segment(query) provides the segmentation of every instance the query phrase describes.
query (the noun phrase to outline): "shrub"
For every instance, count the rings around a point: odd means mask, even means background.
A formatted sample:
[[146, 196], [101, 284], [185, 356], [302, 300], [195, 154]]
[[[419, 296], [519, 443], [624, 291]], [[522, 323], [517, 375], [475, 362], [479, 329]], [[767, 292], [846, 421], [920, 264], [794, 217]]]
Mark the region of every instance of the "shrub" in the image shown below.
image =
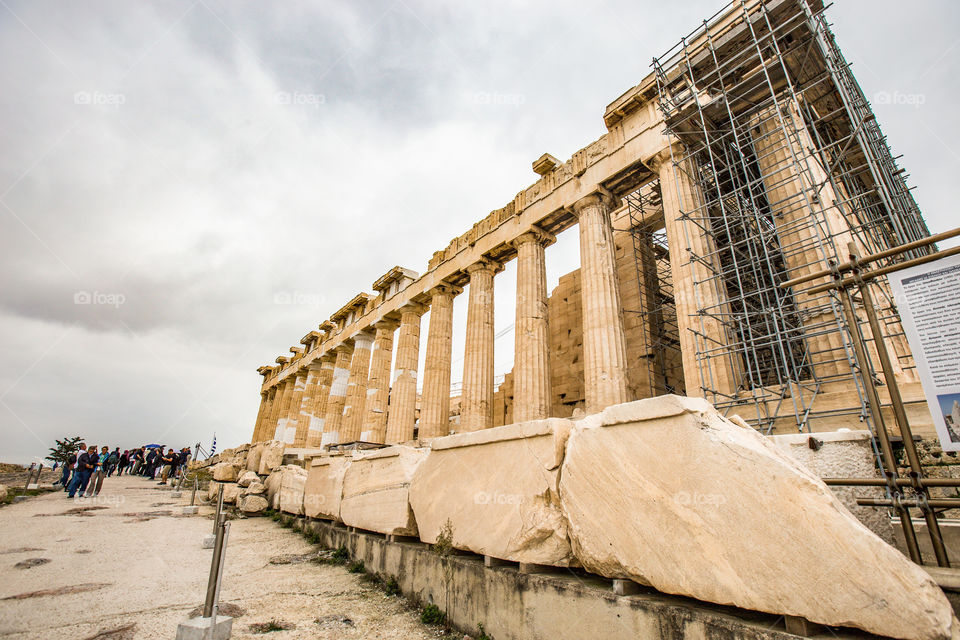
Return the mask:
[[358, 560], [351, 563], [348, 567], [348, 572], [353, 573], [363, 573], [365, 568], [363, 561]]
[[428, 604], [422, 608], [420, 619], [423, 624], [443, 624], [446, 616], [444, 612], [435, 604]]

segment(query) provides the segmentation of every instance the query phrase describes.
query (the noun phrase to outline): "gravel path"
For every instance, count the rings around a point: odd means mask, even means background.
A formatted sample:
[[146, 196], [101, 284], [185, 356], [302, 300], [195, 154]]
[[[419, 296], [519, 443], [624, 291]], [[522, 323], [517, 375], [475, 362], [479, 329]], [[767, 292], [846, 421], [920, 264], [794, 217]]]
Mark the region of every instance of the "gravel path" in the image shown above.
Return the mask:
[[[203, 600], [212, 551], [201, 549], [200, 540], [212, 530], [211, 509], [202, 505], [199, 516], [180, 516], [180, 502], [146, 478], [126, 477], [106, 479], [100, 498], [72, 501], [59, 491], [0, 508], [0, 638], [43, 639], [65, 636], [75, 640], [174, 639], [177, 626]], [[421, 624], [417, 613], [407, 608], [402, 598], [390, 597], [342, 567], [312, 563], [270, 564], [271, 558], [317, 551], [303, 537], [265, 518], [232, 520], [221, 601], [241, 606], [247, 612], [234, 621], [233, 639], [264, 638], [271, 640], [344, 638], [413, 639], [438, 637], [439, 630]], [[294, 629], [254, 635], [249, 626], [274, 619], [295, 625]]]

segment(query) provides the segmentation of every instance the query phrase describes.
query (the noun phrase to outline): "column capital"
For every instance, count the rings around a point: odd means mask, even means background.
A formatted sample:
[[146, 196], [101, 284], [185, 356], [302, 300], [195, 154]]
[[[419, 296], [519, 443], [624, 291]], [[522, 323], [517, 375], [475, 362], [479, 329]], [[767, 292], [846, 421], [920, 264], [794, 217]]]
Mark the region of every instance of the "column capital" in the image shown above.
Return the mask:
[[375, 330], [395, 331], [399, 327], [399, 323], [396, 319], [390, 318], [382, 318], [371, 325]]
[[454, 296], [460, 295], [463, 292], [463, 288], [446, 282], [443, 282], [431, 288], [427, 293], [432, 297], [437, 294], [448, 294]]
[[342, 342], [338, 345], [332, 348], [329, 353], [336, 355], [343, 352], [350, 353], [354, 350], [354, 347], [352, 338], [348, 338]]
[[604, 206], [611, 211], [616, 208], [618, 201], [614, 194], [608, 190], [597, 187], [597, 190], [582, 197], [574, 203], [571, 208], [573, 214], [578, 217], [583, 209], [592, 206]]
[[407, 313], [415, 313], [419, 316], [421, 316], [427, 312], [429, 308], [428, 305], [419, 302], [409, 301], [398, 308], [398, 311], [401, 315]]
[[682, 144], [678, 142], [673, 142], [643, 162], [654, 172], [659, 173], [660, 169], [665, 162], [669, 162], [677, 157], [681, 157], [685, 154]]
[[471, 275], [475, 272], [486, 270], [492, 271], [493, 274], [498, 273], [504, 269], [504, 264], [486, 257], [481, 257], [478, 261], [466, 267], [464, 271]]
[[556, 236], [541, 229], [533, 226], [529, 231], [523, 233], [509, 242], [515, 248], [527, 243], [537, 243], [545, 247], [555, 243], [556, 241]]

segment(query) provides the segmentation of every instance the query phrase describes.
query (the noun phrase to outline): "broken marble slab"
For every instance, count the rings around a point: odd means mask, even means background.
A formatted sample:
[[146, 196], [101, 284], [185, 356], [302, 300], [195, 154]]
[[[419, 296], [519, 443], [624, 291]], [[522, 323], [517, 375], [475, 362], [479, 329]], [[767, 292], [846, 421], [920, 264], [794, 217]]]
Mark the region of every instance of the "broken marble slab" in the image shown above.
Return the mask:
[[747, 609], [800, 617], [819, 624], [859, 628], [879, 635], [916, 640], [942, 640], [957, 632], [950, 604], [928, 574], [857, 521], [818, 478], [755, 431], [726, 420], [704, 399], [663, 396], [608, 408], [577, 423], [569, 436], [560, 479], [561, 503], [569, 523], [573, 551], [587, 570], [611, 578], [626, 578], [664, 592]]
[[341, 520], [346, 525], [386, 534], [413, 536], [418, 532], [415, 517], [409, 503], [409, 485], [417, 467], [427, 455], [428, 449], [399, 445], [370, 452], [355, 453], [345, 473], [340, 511]]
[[310, 462], [304, 492], [304, 512], [307, 517], [340, 520], [340, 507], [342, 498], [344, 478], [350, 462], [350, 457], [342, 455], [315, 456]]
[[283, 512], [298, 516], [304, 514], [304, 488], [307, 476], [307, 471], [301, 467], [294, 465], [286, 465], [281, 468], [281, 481], [279, 491], [279, 508]]
[[569, 420], [555, 418], [509, 425], [437, 438], [430, 441], [430, 453], [417, 469], [410, 486], [410, 498], [421, 540], [432, 545], [442, 535], [449, 535], [452, 547], [511, 561], [557, 566], [577, 565], [568, 539], [566, 521], [561, 510], [558, 488], [560, 470], [564, 449], [572, 424]]
[[263, 442], [259, 463], [258, 474], [262, 476], [267, 475], [282, 466], [285, 443], [278, 441]]

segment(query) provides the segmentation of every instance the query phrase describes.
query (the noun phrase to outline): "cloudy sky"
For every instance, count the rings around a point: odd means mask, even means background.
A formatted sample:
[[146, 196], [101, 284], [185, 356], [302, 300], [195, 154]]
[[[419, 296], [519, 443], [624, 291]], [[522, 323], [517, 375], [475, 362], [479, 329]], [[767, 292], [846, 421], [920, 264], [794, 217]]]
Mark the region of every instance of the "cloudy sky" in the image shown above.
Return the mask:
[[[397, 263], [422, 273], [431, 254], [535, 179], [529, 163], [545, 151], [563, 159], [604, 133], [603, 107], [648, 74], [650, 61], [723, 5], [716, 1], [501, 2], [447, 3], [404, 0], [377, 2], [89, 2], [0, 0], [0, 217], [0, 420], [3, 436], [0, 460], [26, 462], [43, 455], [54, 438], [71, 435], [125, 448], [152, 441], [181, 446], [217, 437], [220, 448], [248, 440], [259, 401], [257, 366], [271, 362], [339, 306]], [[913, 2], [908, 13], [893, 1], [844, 0], [830, 11], [837, 37], [868, 96], [894, 96], [873, 105], [896, 153], [901, 153], [932, 231], [945, 230], [960, 221], [953, 198], [960, 169], [960, 134], [955, 113], [960, 56], [960, 5], [946, 0]], [[497, 374], [512, 365], [513, 268], [497, 278], [498, 311]], [[549, 284], [577, 266], [577, 234], [567, 233], [548, 253]], [[466, 299], [459, 297], [455, 358], [461, 358]]]

